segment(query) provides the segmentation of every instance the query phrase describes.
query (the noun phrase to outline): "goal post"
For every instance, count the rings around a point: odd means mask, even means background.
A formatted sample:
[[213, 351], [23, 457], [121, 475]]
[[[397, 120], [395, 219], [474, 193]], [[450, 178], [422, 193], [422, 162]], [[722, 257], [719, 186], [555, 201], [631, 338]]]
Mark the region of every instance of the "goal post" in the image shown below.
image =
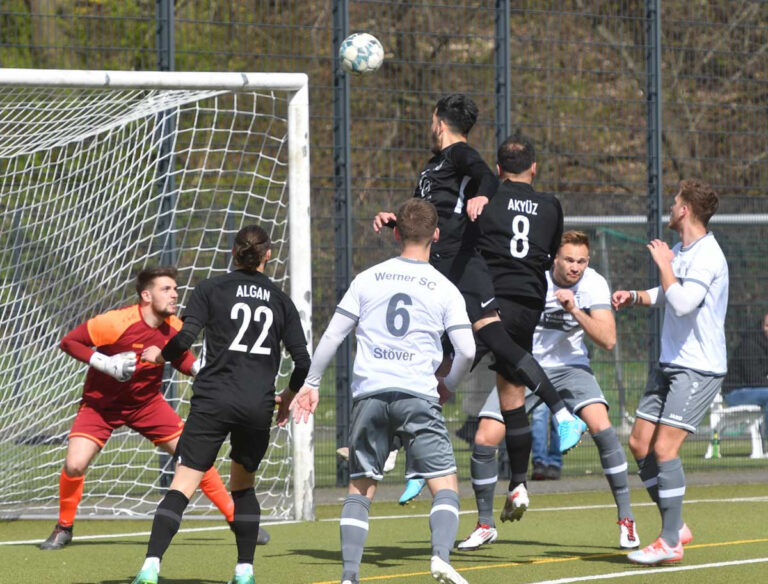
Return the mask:
[[[132, 279], [139, 269], [172, 258], [179, 271], [178, 283], [182, 308], [197, 281], [229, 271], [234, 234], [245, 224], [260, 223], [273, 241], [273, 256], [266, 273], [289, 294], [297, 307], [311, 349], [311, 275], [308, 78], [302, 73], [206, 73], [0, 69], [0, 383], [0, 518], [57, 516], [58, 477], [66, 451], [66, 436], [75, 415], [87, 366], [66, 355], [57, 348], [62, 335], [95, 314], [137, 301]], [[125, 427], [116, 431], [88, 470], [78, 517], [149, 517], [163, 493], [163, 475], [170, 471], [150, 442]], [[311, 422], [272, 429], [270, 446], [257, 474], [257, 493], [266, 519], [313, 519], [314, 455]], [[165, 380], [166, 396], [183, 418], [188, 412], [192, 380], [171, 371]], [[189, 506], [195, 517], [221, 517], [207, 499], [198, 492]], [[287, 384], [290, 367], [286, 354], [276, 383], [278, 391]], [[216, 463], [226, 483], [228, 471], [226, 444]]]

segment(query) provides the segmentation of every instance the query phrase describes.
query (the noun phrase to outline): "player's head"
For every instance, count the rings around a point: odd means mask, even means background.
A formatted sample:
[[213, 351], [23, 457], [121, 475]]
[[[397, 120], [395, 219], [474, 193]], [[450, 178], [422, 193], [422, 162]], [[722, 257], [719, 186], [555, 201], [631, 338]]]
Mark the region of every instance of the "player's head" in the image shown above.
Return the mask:
[[572, 230], [563, 233], [560, 247], [553, 262], [552, 273], [555, 283], [561, 286], [572, 286], [579, 282], [589, 264], [589, 239], [586, 233], [579, 231]]
[[497, 164], [500, 177], [505, 178], [511, 176], [518, 176], [530, 174], [531, 179], [536, 175], [536, 165], [535, 150], [532, 141], [527, 137], [518, 131], [505, 139], [503, 143], [499, 146], [497, 153]]
[[719, 197], [713, 188], [703, 181], [696, 179], [681, 180], [678, 192], [670, 209], [669, 228], [678, 229], [686, 216], [695, 222], [700, 222], [705, 228], [719, 207]]
[[232, 252], [233, 256], [233, 261], [236, 268], [249, 272], [263, 271], [264, 264], [271, 258], [271, 241], [269, 236], [265, 230], [257, 225], [250, 225], [240, 229], [235, 238], [234, 244]]
[[148, 307], [159, 317], [163, 319], [177, 312], [177, 301], [178, 297], [176, 280], [178, 272], [174, 266], [158, 266], [141, 270], [136, 277], [136, 288], [140, 304]]
[[432, 139], [432, 150], [437, 154], [441, 149], [441, 135], [446, 129], [452, 133], [466, 138], [477, 120], [479, 109], [473, 100], [464, 94], [456, 93], [443, 96], [437, 102], [433, 112], [431, 129]]
[[397, 224], [395, 228], [395, 237], [404, 245], [421, 245], [428, 247], [438, 237], [437, 222], [437, 212], [434, 205], [424, 200], [416, 198], [411, 198], [401, 206], [397, 212]]

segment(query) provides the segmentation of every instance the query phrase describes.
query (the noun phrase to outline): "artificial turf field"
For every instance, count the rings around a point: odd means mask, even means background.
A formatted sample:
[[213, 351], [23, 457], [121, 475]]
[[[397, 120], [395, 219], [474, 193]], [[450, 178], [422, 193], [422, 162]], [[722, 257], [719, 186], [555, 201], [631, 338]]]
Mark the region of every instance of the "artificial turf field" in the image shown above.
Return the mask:
[[[520, 522], [499, 524], [499, 541], [474, 552], [453, 552], [451, 562], [471, 584], [591, 582], [745, 584], [768, 582], [768, 484], [717, 486], [692, 486], [687, 489], [684, 517], [694, 532], [694, 541], [686, 547], [684, 560], [677, 565], [648, 568], [630, 565], [618, 548], [615, 509], [608, 491], [539, 495], [532, 497], [532, 506]], [[81, 521], [76, 524], [74, 542], [64, 550], [43, 552], [36, 547], [51, 531], [52, 521], [0, 522], [0, 583], [95, 584], [129, 583], [143, 562], [150, 521]], [[317, 506], [317, 522], [265, 525], [273, 538], [267, 546], [258, 546], [255, 563], [256, 583], [338, 584], [340, 580], [339, 505]], [[430, 554], [428, 522], [429, 496], [426, 492], [406, 508], [385, 500], [373, 502], [370, 529], [361, 571], [361, 581], [400, 584], [434, 582], [428, 572]], [[236, 556], [233, 536], [226, 526], [210, 521], [184, 522], [163, 562], [160, 584], [224, 583], [231, 577]], [[649, 544], [661, 528], [658, 513], [643, 491], [631, 492], [641, 543]], [[473, 500], [463, 498], [459, 538], [465, 537], [474, 526]], [[504, 500], [497, 498], [496, 507], [500, 508]]]

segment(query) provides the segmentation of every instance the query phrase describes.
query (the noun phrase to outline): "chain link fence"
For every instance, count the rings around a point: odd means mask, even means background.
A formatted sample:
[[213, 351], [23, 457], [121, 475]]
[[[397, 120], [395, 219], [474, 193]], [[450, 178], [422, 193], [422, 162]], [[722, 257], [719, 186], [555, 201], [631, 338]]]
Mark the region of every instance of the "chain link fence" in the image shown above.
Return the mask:
[[[539, 163], [537, 188], [558, 194], [570, 227], [584, 228], [592, 238], [592, 266], [608, 278], [613, 288], [645, 288], [651, 286], [645, 219], [648, 207], [648, 22], [647, 3], [627, 0], [414, 1], [360, 0], [344, 1], [254, 0], [250, 1], [178, 0], [175, 7], [173, 59], [177, 70], [216, 71], [303, 71], [310, 76], [312, 164], [314, 328], [318, 339], [337, 302], [335, 231], [338, 211], [334, 170], [334, 11], [348, 5], [349, 32], [366, 31], [378, 37], [386, 49], [386, 63], [377, 74], [350, 79], [351, 264], [354, 273], [395, 253], [394, 243], [371, 231], [370, 222], [376, 211], [393, 208], [412, 194], [419, 170], [428, 157], [429, 119], [434, 102], [443, 93], [458, 91], [470, 94], [480, 106], [481, 116], [469, 139], [491, 165], [495, 160], [497, 83], [494, 49], [497, 42], [509, 43], [511, 127], [522, 129], [537, 145]], [[768, 186], [768, 3], [758, 1], [716, 0], [707, 3], [670, 0], [661, 5], [662, 158], [664, 205], [668, 205], [681, 178], [700, 177], [714, 185], [722, 197], [720, 212], [711, 226], [730, 261], [731, 285], [727, 332], [731, 354], [746, 331], [759, 328], [766, 309]], [[154, 69], [158, 68], [157, 0], [6, 0], [0, 9], [0, 65], [6, 67], [102, 69]], [[610, 402], [613, 424], [625, 431], [652, 362], [647, 312], [636, 310], [617, 313], [618, 343], [615, 351], [594, 350], [593, 367]], [[705, 430], [683, 448], [687, 470], [746, 468], [766, 463], [748, 458], [751, 442], [741, 426], [722, 437], [720, 460], [702, 458], [711, 435]], [[332, 370], [327, 373], [322, 390], [324, 401], [316, 420], [316, 485], [327, 486], [336, 483], [336, 416]], [[575, 475], [601, 471], [591, 442], [567, 456], [565, 474]], [[445, 411], [454, 432], [473, 411], [471, 399], [448, 404]], [[510, 26], [505, 38], [496, 38], [495, 19], [508, 6]], [[467, 444], [456, 438], [461, 478], [469, 473]], [[490, 382], [483, 374], [467, 382], [467, 392], [488, 392]]]

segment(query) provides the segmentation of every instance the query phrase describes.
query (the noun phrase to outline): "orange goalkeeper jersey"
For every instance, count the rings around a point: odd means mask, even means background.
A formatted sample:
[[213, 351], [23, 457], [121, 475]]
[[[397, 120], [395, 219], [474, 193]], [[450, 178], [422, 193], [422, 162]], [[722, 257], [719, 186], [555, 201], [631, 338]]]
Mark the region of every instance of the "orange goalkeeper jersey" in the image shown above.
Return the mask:
[[[164, 366], [138, 361], [144, 348], [153, 345], [163, 348], [182, 326], [181, 320], [172, 315], [156, 328], [149, 326], [144, 320], [138, 305], [131, 305], [96, 316], [71, 331], [61, 340], [60, 348], [77, 359], [88, 363], [95, 347], [98, 352], [108, 356], [132, 350], [137, 356], [137, 369], [128, 381], [120, 382], [108, 375], [90, 367], [86, 376], [82, 401], [95, 408], [112, 411], [135, 408], [145, 403], [160, 391]], [[194, 356], [188, 351], [173, 363], [174, 367], [183, 373], [190, 374]]]

